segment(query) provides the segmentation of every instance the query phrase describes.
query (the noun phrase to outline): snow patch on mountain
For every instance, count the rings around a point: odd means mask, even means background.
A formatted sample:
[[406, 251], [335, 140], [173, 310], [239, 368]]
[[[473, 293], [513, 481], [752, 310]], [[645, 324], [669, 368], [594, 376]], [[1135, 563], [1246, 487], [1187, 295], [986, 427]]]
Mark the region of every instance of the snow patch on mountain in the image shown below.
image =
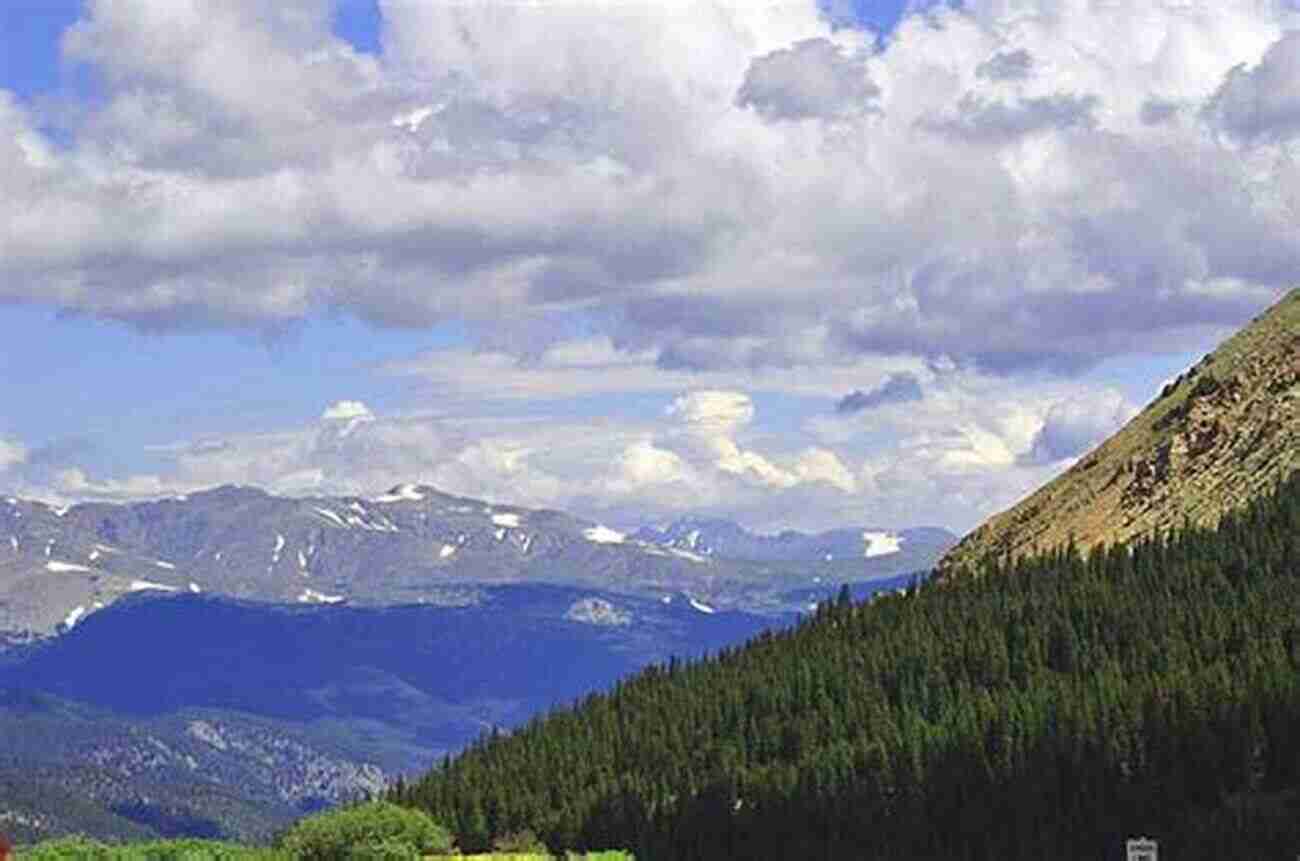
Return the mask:
[[154, 591], [177, 592], [176, 587], [147, 580], [137, 579], [132, 581], [129, 588], [131, 592], [146, 591]]
[[424, 495], [420, 493], [415, 485], [409, 484], [403, 484], [394, 488], [388, 493], [373, 498], [372, 501], [376, 503], [394, 503], [408, 501], [416, 502], [424, 500]]
[[349, 528], [347, 523], [336, 513], [330, 510], [318, 507], [314, 507], [314, 511], [319, 515], [336, 526], [345, 529]]
[[508, 528], [518, 528], [520, 524], [519, 514], [506, 512], [504, 513], [492, 513], [491, 520], [495, 525]]
[[586, 539], [592, 543], [605, 544], [619, 544], [624, 543], [626, 536], [622, 533], [601, 525], [584, 530], [583, 534]]
[[85, 613], [85, 606], [77, 606], [67, 614], [63, 621], [64, 627], [71, 630], [82, 617]]
[[689, 600], [690, 606], [694, 609], [702, 613], [711, 615], [717, 613], [716, 609], [692, 597]]
[[297, 601], [302, 603], [338, 604], [346, 600], [345, 596], [339, 595], [330, 595], [310, 589], [304, 589], [302, 593], [298, 596]]
[[46, 563], [45, 567], [48, 572], [57, 573], [89, 572], [93, 570], [86, 566], [78, 564], [59, 561], [51, 561]]
[[863, 531], [862, 535], [864, 542], [864, 558], [871, 558], [900, 552], [903, 538], [895, 533]]
[[449, 558], [455, 554], [458, 548], [454, 545], [443, 543], [439, 551], [439, 556], [441, 559], [445, 559]]

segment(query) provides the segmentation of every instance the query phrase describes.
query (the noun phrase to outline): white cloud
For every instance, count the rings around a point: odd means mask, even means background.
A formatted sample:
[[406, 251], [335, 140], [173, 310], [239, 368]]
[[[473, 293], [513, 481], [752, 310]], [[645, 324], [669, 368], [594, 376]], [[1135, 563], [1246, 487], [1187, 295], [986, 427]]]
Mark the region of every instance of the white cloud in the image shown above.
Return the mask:
[[1206, 107], [1207, 116], [1227, 133], [1245, 141], [1260, 139], [1286, 140], [1293, 137], [1300, 129], [1300, 32], [1292, 31], [1270, 46], [1258, 64], [1252, 67], [1243, 62], [1229, 71], [1223, 83]]
[[166, 496], [175, 491], [159, 475], [140, 475], [121, 480], [109, 480], [97, 481], [90, 479], [81, 469], [71, 468], [58, 471], [55, 475], [52, 490], [55, 499], [121, 501]]
[[[323, 0], [275, 4], [96, 0], [64, 40], [67, 59], [94, 67], [103, 96], [56, 115], [36, 115], [0, 93], [0, 285], [0, 298], [62, 307], [158, 330], [215, 325], [263, 328], [338, 310], [393, 327], [464, 318], [513, 359], [535, 356], [569, 314], [629, 355], [652, 355], [658, 372], [848, 364], [860, 356], [954, 357], [1004, 371], [1043, 366], [1070, 371], [1111, 353], [1177, 337], [1190, 326], [1238, 324], [1296, 278], [1300, 249], [1293, 225], [1300, 173], [1275, 147], [1294, 131], [1296, 12], [1283, 2], [1158, 0], [1134, 5], [976, 0], [907, 19], [880, 50], [867, 32], [836, 26], [815, 1], [637, 3], [385, 2], [382, 56], [361, 55], [331, 33], [332, 6]], [[56, 145], [38, 129], [63, 124], [69, 145]], [[1207, 294], [1202, 283], [1238, 285]]]
[[374, 414], [363, 402], [352, 400], [343, 400], [335, 402], [325, 409], [320, 418], [329, 421], [351, 421], [359, 419], [365, 421], [370, 421], [374, 419]]
[[22, 464], [27, 458], [27, 449], [20, 443], [0, 438], [0, 473], [15, 465]]
[[668, 410], [669, 414], [678, 418], [694, 431], [706, 436], [728, 435], [750, 423], [755, 415], [751, 398], [746, 393], [731, 391], [704, 390], [689, 393], [676, 398]]
[[1102, 391], [1094, 393], [1086, 393], [1079, 398], [1057, 402], [1049, 409], [1027, 455], [1030, 460], [1042, 463], [1052, 463], [1064, 460], [1072, 461], [1106, 439], [1136, 414], [1136, 410], [1115, 391]]
[[737, 104], [754, 108], [767, 120], [829, 119], [870, 110], [879, 90], [869, 79], [862, 59], [845, 55], [844, 50], [825, 37], [796, 42], [792, 47], [779, 49], [753, 60], [737, 93]]
[[74, 447], [45, 464], [49, 472], [13, 472], [19, 494], [60, 501], [157, 497], [227, 483], [258, 485], [282, 494], [372, 494], [404, 482], [427, 483], [453, 493], [497, 501], [567, 510], [623, 528], [690, 512], [730, 516], [756, 528], [822, 528], [850, 524], [885, 526], [936, 524], [965, 529], [1048, 478], [1135, 411], [1120, 395], [1107, 389], [1049, 379], [1030, 382], [941, 367], [926, 374], [924, 399], [885, 403], [873, 409], [842, 413], [829, 393], [820, 397], [821, 413], [790, 428], [790, 417], [806, 407], [804, 394], [766, 394], [761, 411], [747, 391], [696, 390], [663, 399], [663, 409], [644, 414], [575, 415], [572, 403], [555, 402], [553, 412], [539, 414], [533, 404], [491, 415], [379, 414], [357, 402], [336, 401], [317, 421], [269, 433], [239, 434], [152, 449], [161, 467], [144, 474], [96, 478], [78, 461], [86, 452]]
[[[60, 492], [122, 494], [240, 480], [290, 492], [369, 491], [421, 479], [461, 492], [616, 513], [704, 508], [745, 513], [755, 524], [823, 520], [968, 523], [1041, 479], [1123, 418], [1127, 406], [1090, 386], [1042, 379], [1031, 370], [1074, 372], [1105, 356], [1164, 349], [1241, 322], [1300, 278], [1300, 170], [1291, 154], [1300, 89], [1294, 4], [1256, 0], [1154, 0], [1146, 3], [974, 0], [907, 19], [878, 50], [869, 33], [836, 26], [815, 2], [383, 2], [382, 55], [361, 55], [333, 35], [327, 0], [200, 2], [96, 0], [64, 42], [68, 60], [90, 65], [103, 87], [94, 100], [47, 113], [0, 91], [0, 301], [35, 303], [159, 330], [217, 326], [264, 328], [336, 312], [399, 328], [460, 319], [482, 343], [390, 364], [386, 370], [422, 382], [447, 416], [495, 413], [491, 421], [377, 414], [360, 401], [338, 401], [307, 426], [200, 443], [171, 452], [170, 473], [134, 479], [64, 476]], [[678, 398], [666, 415], [580, 420], [569, 399], [628, 392]], [[827, 412], [777, 436], [754, 406], [756, 395], [825, 400]], [[0, 467], [21, 474], [21, 447], [0, 447]]]

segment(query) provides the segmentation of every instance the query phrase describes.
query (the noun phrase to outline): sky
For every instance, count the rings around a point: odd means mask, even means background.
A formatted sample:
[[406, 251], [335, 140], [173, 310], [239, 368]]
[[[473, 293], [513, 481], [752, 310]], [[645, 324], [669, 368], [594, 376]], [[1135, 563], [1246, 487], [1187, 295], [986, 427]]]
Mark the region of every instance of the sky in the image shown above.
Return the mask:
[[1130, 418], [1170, 379], [1295, 285], [1300, 267], [1300, 12], [1290, 0], [968, 0], [964, 2], [535, 0], [8, 0], [0, 12], [0, 491], [57, 502], [154, 498], [232, 482], [286, 494], [376, 494], [404, 481], [501, 502], [561, 508], [622, 528], [688, 513], [730, 516], [755, 529], [939, 525], [963, 532], [1061, 471]]

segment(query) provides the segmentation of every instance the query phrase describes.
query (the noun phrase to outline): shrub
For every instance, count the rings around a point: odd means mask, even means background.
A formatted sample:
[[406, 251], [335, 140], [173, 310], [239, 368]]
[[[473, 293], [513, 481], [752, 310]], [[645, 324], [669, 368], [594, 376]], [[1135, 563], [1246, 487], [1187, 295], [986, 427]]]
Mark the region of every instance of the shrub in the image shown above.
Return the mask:
[[423, 812], [401, 807], [388, 802], [371, 802], [310, 817], [294, 825], [279, 841], [280, 847], [303, 861], [348, 861], [352, 859], [407, 859], [426, 854], [453, 852], [454, 848], [450, 833]]
[[80, 836], [75, 836], [46, 841], [33, 847], [20, 850], [17, 857], [22, 861], [71, 861], [71, 859], [87, 859], [87, 861], [102, 861], [109, 858], [109, 850], [106, 845]]
[[537, 854], [546, 855], [549, 851], [548, 847], [539, 839], [533, 831], [526, 829], [497, 837], [493, 842], [493, 851], [500, 853], [527, 854]]
[[387, 839], [377, 843], [356, 847], [346, 856], [351, 861], [418, 861], [422, 856], [412, 844], [401, 840]]

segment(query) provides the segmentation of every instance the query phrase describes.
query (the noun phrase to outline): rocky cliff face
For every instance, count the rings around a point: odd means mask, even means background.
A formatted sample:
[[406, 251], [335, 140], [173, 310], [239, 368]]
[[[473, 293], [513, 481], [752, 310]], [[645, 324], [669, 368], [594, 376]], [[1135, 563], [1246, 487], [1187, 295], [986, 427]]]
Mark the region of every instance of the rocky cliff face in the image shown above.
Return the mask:
[[940, 569], [946, 576], [971, 567], [985, 556], [1016, 557], [1073, 542], [1082, 550], [1150, 535], [1188, 523], [1212, 526], [1226, 512], [1240, 506], [1300, 466], [1300, 290], [1296, 290], [1177, 379], [1123, 429], [1060, 476], [1011, 509], [996, 516], [971, 533], [941, 560]]

